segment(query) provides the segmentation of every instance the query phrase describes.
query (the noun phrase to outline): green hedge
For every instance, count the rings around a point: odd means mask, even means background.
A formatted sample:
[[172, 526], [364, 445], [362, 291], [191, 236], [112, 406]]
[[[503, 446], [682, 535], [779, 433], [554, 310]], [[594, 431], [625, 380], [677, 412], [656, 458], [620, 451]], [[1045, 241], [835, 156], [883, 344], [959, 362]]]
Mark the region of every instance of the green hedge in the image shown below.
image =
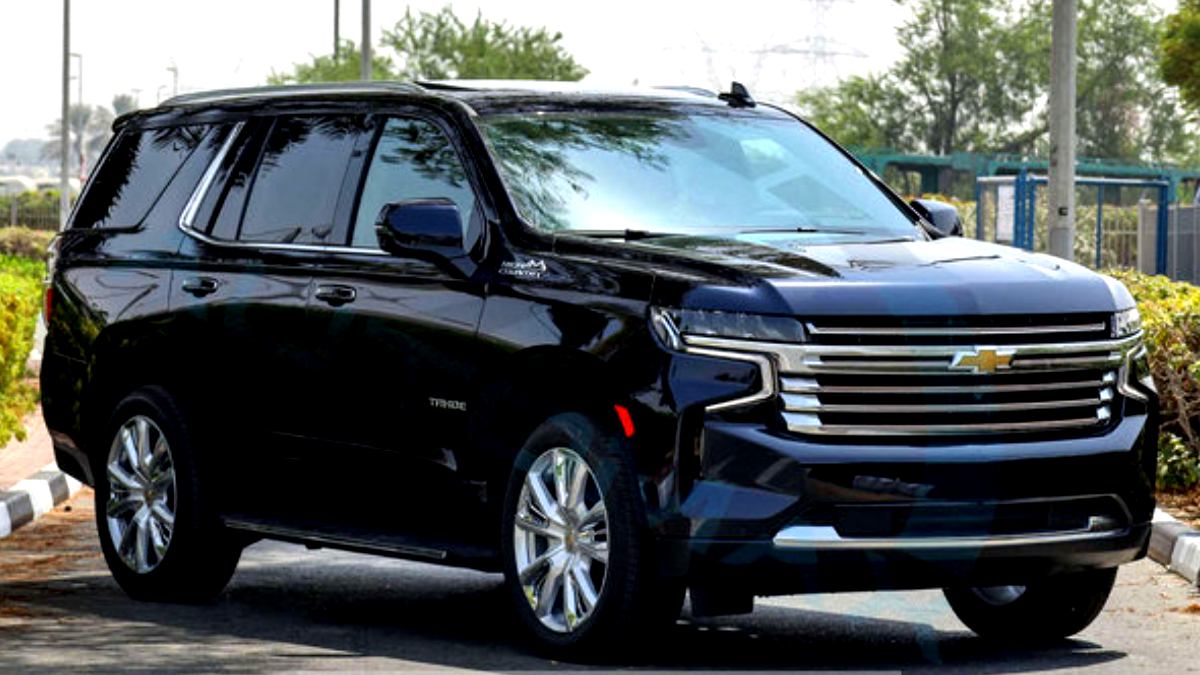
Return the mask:
[[48, 254], [48, 248], [51, 241], [57, 234], [57, 230], [41, 230], [22, 227], [1, 227], [0, 232], [0, 255], [7, 256], [16, 256], [37, 261], [46, 261]]
[[0, 447], [14, 436], [21, 439], [25, 438], [25, 431], [21, 423], [22, 417], [35, 407], [38, 395], [36, 387], [25, 379], [25, 366], [32, 347], [37, 314], [40, 310], [45, 266], [43, 260], [9, 255], [0, 255]]
[[1163, 429], [1159, 445], [1158, 485], [1165, 489], [1186, 489], [1200, 485], [1200, 287], [1159, 276], [1146, 275], [1126, 270], [1108, 272], [1124, 283], [1136, 299], [1142, 319], [1154, 380], [1159, 392]]
[[59, 228], [59, 191], [55, 189], [38, 191], [28, 191], [13, 195], [0, 196], [0, 224], [7, 226], [12, 225], [12, 211], [15, 206], [17, 220], [16, 225], [53, 231]]

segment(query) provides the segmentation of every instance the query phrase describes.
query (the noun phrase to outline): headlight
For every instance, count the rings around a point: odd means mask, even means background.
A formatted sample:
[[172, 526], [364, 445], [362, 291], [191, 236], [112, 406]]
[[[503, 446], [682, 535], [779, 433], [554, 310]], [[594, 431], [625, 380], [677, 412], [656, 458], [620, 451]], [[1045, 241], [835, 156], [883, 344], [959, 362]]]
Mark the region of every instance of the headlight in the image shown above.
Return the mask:
[[795, 318], [733, 312], [699, 310], [652, 308], [651, 313], [652, 321], [664, 343], [673, 348], [680, 348], [679, 335], [714, 337], [766, 342], [799, 343], [805, 340], [803, 324]]
[[1135, 334], [1141, 330], [1140, 316], [1136, 307], [1116, 312], [1113, 317], [1113, 338], [1122, 338]]
[[[685, 310], [673, 310], [653, 306], [649, 313], [651, 327], [667, 349], [694, 355], [753, 363], [759, 369], [759, 384], [756, 390], [746, 392], [734, 398], [716, 401], [704, 407], [707, 412], [714, 412], [756, 405], [777, 395], [777, 377], [773, 360], [769, 355], [769, 342], [797, 342], [803, 339], [803, 328], [799, 321], [793, 318], [765, 316], [732, 312]], [[684, 336], [697, 337], [718, 337], [740, 341], [732, 345], [712, 346], [696, 346], [688, 344]], [[763, 342], [764, 350], [760, 351], [753, 346], [752, 341]]]

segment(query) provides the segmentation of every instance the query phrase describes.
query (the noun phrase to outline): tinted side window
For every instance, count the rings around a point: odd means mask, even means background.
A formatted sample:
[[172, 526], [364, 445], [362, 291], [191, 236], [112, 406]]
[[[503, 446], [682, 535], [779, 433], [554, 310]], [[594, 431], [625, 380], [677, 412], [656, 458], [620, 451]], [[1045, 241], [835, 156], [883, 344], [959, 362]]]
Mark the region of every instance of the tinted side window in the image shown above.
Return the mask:
[[425, 121], [408, 118], [391, 118], [386, 121], [373, 154], [356, 214], [351, 245], [357, 247], [378, 248], [374, 226], [381, 209], [388, 204], [407, 200], [427, 198], [448, 198], [456, 204], [464, 222], [464, 228], [469, 228], [475, 209], [475, 199], [463, 165], [450, 140], [437, 126]]
[[335, 213], [341, 188], [355, 143], [365, 130], [363, 117], [348, 115], [292, 116], [278, 118], [267, 137], [242, 220], [238, 239], [243, 241], [285, 243], [326, 243], [335, 226]]
[[264, 138], [270, 127], [270, 120], [248, 120], [241, 134], [234, 143], [218, 170], [216, 184], [223, 186], [220, 190], [213, 190], [201, 208], [201, 214], [206, 218], [208, 235], [220, 239], [233, 240], [237, 238], [238, 228], [241, 221], [251, 180], [262, 149]]
[[73, 227], [80, 228], [128, 227], [139, 225], [175, 174], [200, 143], [208, 129], [204, 125], [142, 130], [125, 130], [113, 141], [74, 216]]

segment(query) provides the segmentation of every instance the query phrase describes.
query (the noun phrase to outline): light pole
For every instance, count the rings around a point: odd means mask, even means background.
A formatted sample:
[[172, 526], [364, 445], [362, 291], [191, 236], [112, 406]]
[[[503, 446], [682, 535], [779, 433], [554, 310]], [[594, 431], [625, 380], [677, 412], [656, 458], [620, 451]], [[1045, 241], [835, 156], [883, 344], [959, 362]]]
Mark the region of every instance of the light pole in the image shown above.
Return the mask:
[[1049, 113], [1050, 119], [1049, 202], [1049, 226], [1048, 249], [1051, 254], [1069, 260], [1074, 260], [1075, 206], [1076, 97], [1076, 0], [1053, 0], [1052, 51]]
[[362, 37], [361, 52], [360, 79], [367, 81], [372, 80], [371, 47], [370, 10], [371, 0], [363, 0], [362, 5]]
[[70, 0], [63, 0], [63, 26], [61, 99], [60, 160], [60, 230], [65, 229], [69, 215], [70, 205], [69, 158], [70, 152], [69, 145], [69, 112], [70, 100], [69, 93], [70, 71]]
[[339, 63], [339, 59], [340, 13], [340, 0], [334, 0], [333, 33], [333, 60], [335, 65]]
[[83, 58], [81, 53], [70, 52], [70, 57], [77, 59], [78, 63], [77, 76], [77, 94], [76, 103], [81, 104], [83, 100], [82, 91], [83, 93]]
[[172, 64], [166, 68], [167, 71], [172, 73], [172, 96], [178, 96], [178, 69], [175, 63], [173, 61]]

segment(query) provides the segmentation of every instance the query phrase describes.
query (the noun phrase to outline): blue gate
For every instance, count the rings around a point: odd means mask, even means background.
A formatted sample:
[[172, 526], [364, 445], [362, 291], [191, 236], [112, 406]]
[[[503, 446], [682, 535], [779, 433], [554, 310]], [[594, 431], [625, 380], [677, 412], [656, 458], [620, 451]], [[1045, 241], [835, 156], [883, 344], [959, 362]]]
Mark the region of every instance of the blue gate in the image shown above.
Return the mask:
[[[1012, 212], [1013, 228], [1011, 245], [1028, 250], [1034, 250], [1036, 219], [1036, 207], [1039, 187], [1048, 185], [1048, 178], [1043, 175], [1035, 175], [1022, 168], [1016, 176], [984, 176], [977, 179], [975, 188], [976, 208], [975, 237], [981, 240], [985, 239], [983, 199], [985, 189], [1001, 186], [1012, 186]], [[1168, 221], [1171, 196], [1171, 183], [1167, 180], [1123, 179], [1084, 176], [1075, 178], [1076, 187], [1096, 187], [1095, 267], [1102, 267], [1104, 224], [1103, 216], [1106, 188], [1137, 188], [1155, 190], [1158, 204], [1156, 225], [1155, 268], [1157, 274], [1164, 274], [1167, 270]], [[998, 241], [999, 229], [993, 231], [992, 240]], [[1001, 208], [997, 189], [997, 209]]]

